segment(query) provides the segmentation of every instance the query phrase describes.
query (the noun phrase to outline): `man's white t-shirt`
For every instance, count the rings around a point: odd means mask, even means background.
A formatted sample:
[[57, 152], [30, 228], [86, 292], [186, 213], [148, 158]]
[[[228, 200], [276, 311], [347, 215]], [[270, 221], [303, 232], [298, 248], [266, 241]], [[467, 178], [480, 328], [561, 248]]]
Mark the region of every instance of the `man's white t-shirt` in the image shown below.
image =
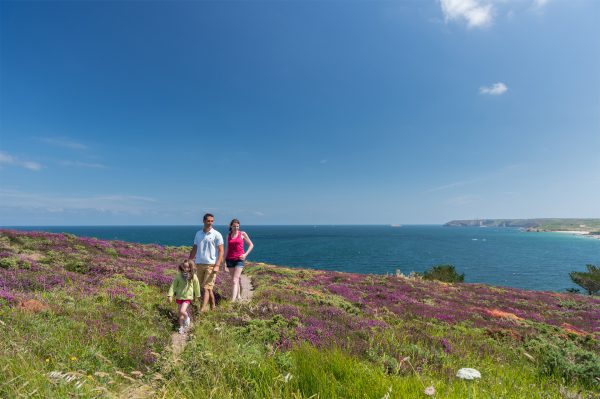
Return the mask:
[[218, 255], [217, 246], [225, 244], [222, 236], [219, 232], [212, 228], [207, 233], [202, 230], [197, 232], [194, 239], [194, 243], [197, 247], [195, 262], [197, 264], [215, 264], [217, 259], [217, 253]]

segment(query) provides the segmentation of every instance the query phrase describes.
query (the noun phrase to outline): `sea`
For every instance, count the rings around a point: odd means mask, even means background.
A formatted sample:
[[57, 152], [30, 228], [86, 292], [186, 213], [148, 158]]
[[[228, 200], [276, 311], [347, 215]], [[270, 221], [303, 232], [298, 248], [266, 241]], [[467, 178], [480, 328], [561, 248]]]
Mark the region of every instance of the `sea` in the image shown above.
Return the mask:
[[[569, 271], [585, 271], [586, 264], [600, 265], [600, 240], [565, 233], [527, 232], [515, 228], [449, 227], [438, 225], [404, 225], [400, 226], [378, 225], [300, 225], [252, 226], [242, 226], [256, 245], [248, 260], [285, 266], [367, 274], [387, 274], [421, 272], [435, 265], [444, 264], [454, 265], [457, 271], [465, 274], [465, 283], [480, 283], [534, 290], [563, 291], [569, 288], [580, 288], [570, 281]], [[76, 235], [104, 239], [175, 246], [191, 246], [195, 233], [202, 226], [27, 226], [12, 229], [71, 233]], [[214, 226], [225, 236], [227, 226]]]

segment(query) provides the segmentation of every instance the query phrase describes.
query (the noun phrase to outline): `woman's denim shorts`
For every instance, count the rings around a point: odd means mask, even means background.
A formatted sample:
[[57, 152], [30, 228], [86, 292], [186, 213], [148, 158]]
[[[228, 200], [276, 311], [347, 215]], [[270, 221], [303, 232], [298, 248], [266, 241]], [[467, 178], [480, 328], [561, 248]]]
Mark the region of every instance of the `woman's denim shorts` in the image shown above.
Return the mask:
[[226, 260], [226, 264], [228, 268], [232, 268], [236, 267], [243, 268], [244, 266], [244, 261], [242, 260]]

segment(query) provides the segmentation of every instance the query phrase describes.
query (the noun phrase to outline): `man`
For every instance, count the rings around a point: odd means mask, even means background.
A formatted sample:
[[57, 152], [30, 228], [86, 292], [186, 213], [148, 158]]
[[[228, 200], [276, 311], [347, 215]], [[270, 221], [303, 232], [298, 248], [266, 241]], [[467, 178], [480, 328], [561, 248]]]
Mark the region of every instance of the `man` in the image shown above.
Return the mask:
[[217, 273], [223, 260], [224, 248], [224, 243], [222, 235], [212, 227], [214, 223], [214, 217], [211, 213], [206, 213], [203, 218], [203, 229], [196, 233], [193, 246], [188, 258], [196, 263], [198, 278], [203, 289], [203, 302], [200, 312], [207, 312], [209, 300], [211, 309], [216, 306], [213, 290]]

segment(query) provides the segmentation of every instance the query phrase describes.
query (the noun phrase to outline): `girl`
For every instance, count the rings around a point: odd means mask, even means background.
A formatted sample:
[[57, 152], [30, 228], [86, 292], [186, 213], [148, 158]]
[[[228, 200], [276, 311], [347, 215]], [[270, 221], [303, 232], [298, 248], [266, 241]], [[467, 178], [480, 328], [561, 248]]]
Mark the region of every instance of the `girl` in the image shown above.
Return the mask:
[[[247, 233], [240, 231], [240, 221], [234, 218], [230, 223], [229, 233], [227, 239], [226, 264], [231, 276], [233, 283], [231, 302], [235, 301], [241, 297], [241, 282], [240, 282], [245, 260], [252, 250], [254, 246]], [[248, 249], [244, 253], [244, 242], [248, 245]]]
[[179, 308], [179, 333], [183, 335], [186, 329], [190, 324], [190, 319], [187, 310], [191, 302], [195, 298], [200, 298], [200, 284], [194, 270], [196, 266], [192, 260], [185, 260], [178, 266], [179, 272], [175, 277], [170, 287], [168, 295], [169, 302], [172, 302], [174, 294]]

